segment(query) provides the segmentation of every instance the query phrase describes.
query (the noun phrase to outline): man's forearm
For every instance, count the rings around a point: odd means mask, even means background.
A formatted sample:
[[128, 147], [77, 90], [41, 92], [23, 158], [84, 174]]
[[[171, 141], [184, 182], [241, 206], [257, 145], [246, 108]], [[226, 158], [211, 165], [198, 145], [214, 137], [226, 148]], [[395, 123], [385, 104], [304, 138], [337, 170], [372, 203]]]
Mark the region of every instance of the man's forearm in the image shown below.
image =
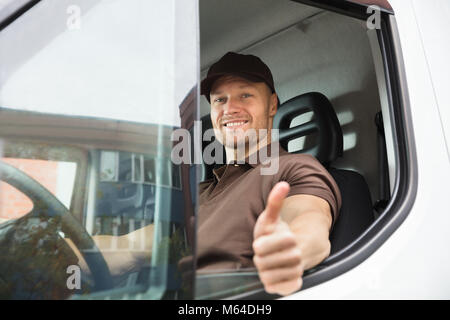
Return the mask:
[[304, 270], [312, 268], [320, 263], [329, 256], [331, 247], [329, 239], [329, 221], [323, 213], [319, 211], [309, 211], [304, 213], [292, 220], [289, 224], [290, 229], [295, 235], [300, 249], [302, 253], [302, 258]]

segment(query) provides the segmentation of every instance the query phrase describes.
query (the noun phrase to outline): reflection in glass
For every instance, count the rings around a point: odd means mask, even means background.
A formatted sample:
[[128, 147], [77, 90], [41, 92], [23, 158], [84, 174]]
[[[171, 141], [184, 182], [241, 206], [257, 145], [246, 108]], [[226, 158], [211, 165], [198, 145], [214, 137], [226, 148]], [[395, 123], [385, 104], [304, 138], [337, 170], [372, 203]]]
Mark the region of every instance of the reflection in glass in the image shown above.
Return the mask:
[[[182, 271], [179, 267], [180, 260], [192, 254], [193, 234], [191, 219], [194, 215], [196, 188], [195, 173], [182, 175], [180, 167], [171, 165], [172, 131], [182, 127], [190, 128], [183, 121], [184, 114], [196, 120], [197, 105], [185, 101], [196, 101], [197, 61], [197, 23], [187, 12], [195, 12], [197, 1], [117, 0], [49, 0], [39, 2], [0, 32], [0, 48], [9, 48], [0, 52], [2, 70], [0, 89], [0, 155], [22, 161], [40, 161], [38, 170], [45, 172], [43, 163], [57, 162], [62, 164], [54, 174], [60, 187], [56, 192], [45, 183], [46, 177], [29, 175], [16, 166], [16, 176], [29, 177], [13, 185], [31, 200], [30, 212], [0, 224], [0, 246], [9, 259], [2, 259], [0, 296], [10, 298], [121, 298], [126, 297], [149, 299], [174, 298], [192, 298], [193, 263], [186, 264]], [[67, 28], [65, 11], [69, 5], [79, 7], [82, 28], [78, 30]], [[74, 265], [81, 269], [81, 288], [70, 289], [66, 286], [67, 268]], [[29, 286], [23, 286], [20, 279], [27, 279], [25, 272], [33, 272], [33, 286], [41, 286], [40, 294], [33, 295]], [[26, 242], [12, 244], [10, 240], [18, 235], [28, 237]], [[44, 229], [35, 234], [32, 230], [40, 226]], [[44, 247], [39, 241], [52, 240]], [[34, 190], [26, 181], [33, 179]], [[14, 292], [1, 291], [9, 286]], [[38, 279], [51, 279], [47, 283]]]

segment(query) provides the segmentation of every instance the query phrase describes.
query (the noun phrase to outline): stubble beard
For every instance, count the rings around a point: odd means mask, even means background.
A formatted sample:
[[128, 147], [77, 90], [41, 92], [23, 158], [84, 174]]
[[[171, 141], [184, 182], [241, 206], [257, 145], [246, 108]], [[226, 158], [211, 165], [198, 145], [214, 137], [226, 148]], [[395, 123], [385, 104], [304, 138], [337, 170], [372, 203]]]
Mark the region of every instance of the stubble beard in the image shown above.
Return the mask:
[[270, 143], [270, 130], [266, 128], [262, 129], [256, 129], [250, 128], [245, 131], [241, 130], [236, 130], [236, 132], [226, 133], [221, 132], [219, 141], [224, 145], [227, 151], [227, 156], [234, 158], [229, 160], [241, 160], [245, 157], [247, 157], [251, 154]]

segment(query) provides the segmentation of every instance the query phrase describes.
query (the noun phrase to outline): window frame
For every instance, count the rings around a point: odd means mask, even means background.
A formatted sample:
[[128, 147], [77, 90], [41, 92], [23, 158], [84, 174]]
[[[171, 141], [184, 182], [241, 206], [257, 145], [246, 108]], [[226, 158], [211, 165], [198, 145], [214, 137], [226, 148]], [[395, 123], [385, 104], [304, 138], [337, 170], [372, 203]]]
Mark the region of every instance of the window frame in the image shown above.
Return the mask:
[[[393, 136], [395, 142], [396, 180], [391, 200], [385, 210], [366, 232], [346, 248], [332, 255], [315, 268], [306, 272], [303, 278], [303, 290], [332, 279], [352, 269], [372, 255], [396, 230], [403, 222], [408, 215], [416, 197], [418, 175], [414, 136], [412, 128], [409, 99], [401, 49], [398, 32], [393, 11], [381, 8], [381, 29], [376, 31], [383, 59], [386, 83]], [[291, 0], [293, 1], [334, 12], [361, 20], [365, 20], [370, 16], [367, 12], [368, 5], [339, 0]], [[42, 0], [31, 0], [0, 22], [0, 31], [1, 31]], [[280, 296], [266, 293], [262, 288], [245, 293], [228, 297], [227, 299], [272, 299]], [[197, 110], [199, 102], [197, 101]]]
[[42, 0], [30, 0], [26, 2], [21, 6], [15, 8], [11, 6], [14, 9], [11, 9], [10, 13], [5, 16], [3, 20], [0, 20], [0, 32], [17, 19], [23, 14], [30, 9], [35, 5], [41, 1]]

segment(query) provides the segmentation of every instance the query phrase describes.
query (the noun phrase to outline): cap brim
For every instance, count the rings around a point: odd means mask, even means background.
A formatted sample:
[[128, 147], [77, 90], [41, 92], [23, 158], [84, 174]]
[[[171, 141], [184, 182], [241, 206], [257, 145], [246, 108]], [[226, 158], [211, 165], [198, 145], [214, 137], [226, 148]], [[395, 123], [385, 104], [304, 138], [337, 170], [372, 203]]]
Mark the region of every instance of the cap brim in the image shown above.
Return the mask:
[[[205, 95], [207, 99], [209, 103], [210, 99], [210, 92], [215, 81], [224, 76], [230, 75], [237, 76], [243, 78], [252, 82], [262, 82], [267, 83], [265, 79], [259, 76], [250, 73], [240, 72], [230, 72], [232, 73], [226, 72], [228, 73], [220, 73], [212, 75], [204, 79], [201, 83], [201, 92], [200, 90], [201, 95]], [[271, 90], [275, 90], [272, 87]]]

